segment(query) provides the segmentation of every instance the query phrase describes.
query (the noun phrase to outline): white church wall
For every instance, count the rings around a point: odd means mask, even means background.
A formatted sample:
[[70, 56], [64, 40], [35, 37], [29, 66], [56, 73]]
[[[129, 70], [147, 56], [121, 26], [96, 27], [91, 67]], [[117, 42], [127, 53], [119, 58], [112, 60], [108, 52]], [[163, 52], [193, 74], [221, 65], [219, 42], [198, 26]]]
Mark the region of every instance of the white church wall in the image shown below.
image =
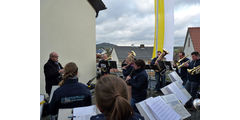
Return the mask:
[[69, 62], [75, 62], [79, 69], [79, 82], [85, 83], [96, 75], [96, 44], [95, 15], [96, 15], [95, 11], [92, 7], [87, 0], [41, 0], [40, 3], [41, 10], [40, 17], [40, 57], [40, 93], [43, 94], [45, 93], [45, 78], [43, 68], [45, 64], [49, 58], [49, 53], [53, 51], [57, 52], [59, 55], [59, 61], [63, 66]]

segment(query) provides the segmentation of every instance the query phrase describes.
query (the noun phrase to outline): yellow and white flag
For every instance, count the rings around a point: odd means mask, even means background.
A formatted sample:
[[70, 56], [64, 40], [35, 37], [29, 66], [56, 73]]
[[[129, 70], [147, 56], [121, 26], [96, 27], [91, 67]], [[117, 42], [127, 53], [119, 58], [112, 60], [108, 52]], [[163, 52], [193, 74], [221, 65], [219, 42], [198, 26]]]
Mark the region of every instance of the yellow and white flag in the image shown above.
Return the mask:
[[155, 26], [154, 45], [152, 58], [156, 57], [157, 50], [162, 52], [163, 48], [167, 50], [170, 53], [165, 56], [166, 58], [166, 60], [171, 61], [173, 60], [173, 54], [174, 36], [174, 1], [172, 0], [155, 0]]

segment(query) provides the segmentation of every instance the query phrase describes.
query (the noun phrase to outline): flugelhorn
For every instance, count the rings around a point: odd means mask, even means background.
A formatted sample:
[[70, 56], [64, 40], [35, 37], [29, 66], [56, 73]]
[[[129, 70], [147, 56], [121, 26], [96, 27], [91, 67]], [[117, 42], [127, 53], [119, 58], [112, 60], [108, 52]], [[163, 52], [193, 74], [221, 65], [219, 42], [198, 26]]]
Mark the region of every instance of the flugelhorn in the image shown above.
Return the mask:
[[135, 57], [136, 55], [136, 53], [132, 50], [128, 56], [129, 57]]
[[177, 63], [176, 64], [178, 67], [181, 63], [180, 62], [186, 58], [187, 57], [188, 57], [188, 55], [186, 56], [182, 57], [184, 58], [179, 59]]
[[187, 69], [188, 73], [192, 75], [197, 74], [201, 73], [200, 72], [200, 65], [191, 69]]
[[178, 69], [179, 69], [185, 65], [186, 64], [190, 62], [190, 60], [189, 60], [185, 62], [178, 66], [177, 65]]

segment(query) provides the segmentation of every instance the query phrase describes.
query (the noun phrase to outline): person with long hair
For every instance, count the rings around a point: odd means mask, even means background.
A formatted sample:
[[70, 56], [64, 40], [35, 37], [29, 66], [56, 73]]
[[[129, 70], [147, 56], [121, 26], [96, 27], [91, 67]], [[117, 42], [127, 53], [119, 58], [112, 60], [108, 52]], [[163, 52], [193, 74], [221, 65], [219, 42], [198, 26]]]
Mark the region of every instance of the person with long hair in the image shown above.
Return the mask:
[[64, 70], [63, 80], [59, 83], [60, 87], [57, 89], [56, 89], [54, 93], [51, 101], [49, 105], [48, 106], [48, 110], [49, 114], [54, 115], [55, 115], [58, 113], [58, 109], [61, 108], [72, 108], [76, 107], [89, 106], [92, 104], [91, 101], [91, 95], [90, 91], [87, 86], [83, 84], [78, 82], [78, 78], [77, 76], [78, 72], [78, 68], [76, 64], [72, 62], [69, 63], [65, 65]]
[[144, 118], [140, 115], [139, 114], [134, 112], [130, 104], [129, 99], [129, 95], [127, 87], [127, 85], [124, 80], [115, 76], [111, 75], [107, 75], [102, 77], [98, 80], [98, 81], [95, 88], [96, 94], [95, 92], [96, 98], [96, 104], [102, 114], [99, 114], [91, 117], [90, 120], [144, 120]]
[[122, 73], [125, 79], [131, 72], [132, 72], [134, 68], [133, 67], [134, 58], [132, 57], [127, 57], [125, 63], [128, 65], [123, 66], [122, 69]]

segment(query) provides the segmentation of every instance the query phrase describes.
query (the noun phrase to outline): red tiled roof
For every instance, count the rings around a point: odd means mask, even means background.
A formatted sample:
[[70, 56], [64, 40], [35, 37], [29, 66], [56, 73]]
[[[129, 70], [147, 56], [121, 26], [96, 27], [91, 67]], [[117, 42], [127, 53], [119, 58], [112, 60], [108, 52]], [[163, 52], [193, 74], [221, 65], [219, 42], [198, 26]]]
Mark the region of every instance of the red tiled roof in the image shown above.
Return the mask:
[[196, 51], [200, 53], [200, 27], [191, 27], [189, 28], [188, 29], [189, 34], [190, 32], [190, 36], [192, 40], [193, 46], [195, 50]]

